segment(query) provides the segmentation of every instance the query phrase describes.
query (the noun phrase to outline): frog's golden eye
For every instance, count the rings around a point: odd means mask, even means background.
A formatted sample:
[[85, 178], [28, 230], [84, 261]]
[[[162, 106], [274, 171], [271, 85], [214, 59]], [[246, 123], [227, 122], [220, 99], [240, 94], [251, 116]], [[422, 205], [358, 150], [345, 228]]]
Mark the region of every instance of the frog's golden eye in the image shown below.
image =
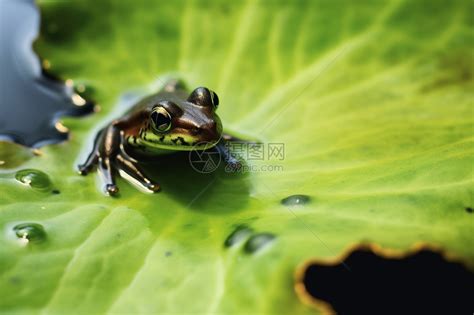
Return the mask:
[[166, 109], [160, 106], [154, 108], [150, 116], [153, 128], [157, 131], [160, 132], [164, 132], [168, 131], [171, 127], [171, 120], [172, 120], [170, 115]]
[[215, 108], [217, 108], [219, 104], [219, 99], [217, 95], [214, 91], [210, 90], [209, 91], [211, 95], [211, 99], [212, 103], [213, 104]]

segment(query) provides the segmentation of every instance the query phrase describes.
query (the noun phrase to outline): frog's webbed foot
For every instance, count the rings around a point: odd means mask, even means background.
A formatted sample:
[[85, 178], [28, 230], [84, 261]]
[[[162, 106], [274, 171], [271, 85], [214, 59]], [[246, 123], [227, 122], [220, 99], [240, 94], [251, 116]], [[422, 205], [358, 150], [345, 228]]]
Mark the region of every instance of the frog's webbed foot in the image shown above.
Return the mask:
[[140, 166], [134, 161], [128, 157], [128, 155], [122, 152], [118, 154], [116, 158], [117, 168], [124, 172], [133, 179], [145, 189], [152, 192], [156, 192], [160, 190], [159, 184], [155, 183], [146, 176]]

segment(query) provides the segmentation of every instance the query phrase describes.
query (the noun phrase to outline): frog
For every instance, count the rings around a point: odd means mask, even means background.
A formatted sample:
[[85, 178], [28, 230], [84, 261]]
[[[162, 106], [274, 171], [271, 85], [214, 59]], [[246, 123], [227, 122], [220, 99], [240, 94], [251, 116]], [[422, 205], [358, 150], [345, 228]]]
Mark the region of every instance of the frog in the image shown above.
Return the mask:
[[155, 193], [161, 190], [161, 186], [153, 179], [147, 175], [140, 162], [158, 159], [160, 155], [193, 150], [218, 152], [229, 168], [235, 170], [242, 166], [240, 160], [233, 156], [227, 143], [231, 141], [241, 140], [223, 132], [222, 121], [216, 113], [219, 105], [219, 97], [214, 91], [206, 87], [197, 87], [190, 93], [181, 80], [169, 80], [161, 90], [140, 100], [120, 117], [113, 120], [109, 123], [96, 134], [93, 144], [92, 149], [83, 163], [78, 165], [78, 171], [80, 175], [87, 175], [95, 168], [101, 176], [105, 193], [110, 196], [116, 196], [119, 192], [116, 180], [117, 175], [121, 175], [130, 182], [137, 184], [147, 192]]

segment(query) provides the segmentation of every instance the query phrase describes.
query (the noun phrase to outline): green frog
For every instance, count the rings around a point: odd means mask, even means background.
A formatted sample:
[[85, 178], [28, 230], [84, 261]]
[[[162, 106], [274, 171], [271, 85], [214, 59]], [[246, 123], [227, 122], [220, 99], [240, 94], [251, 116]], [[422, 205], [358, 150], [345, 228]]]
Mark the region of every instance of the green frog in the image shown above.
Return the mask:
[[138, 163], [145, 159], [153, 159], [159, 155], [179, 151], [202, 150], [215, 150], [220, 154], [225, 163], [233, 169], [238, 169], [242, 164], [233, 156], [226, 145], [226, 141], [234, 141], [239, 139], [222, 133], [222, 123], [216, 112], [219, 105], [219, 98], [215, 92], [205, 87], [199, 87], [190, 93], [186, 91], [184, 84], [178, 80], [172, 80], [166, 84], [162, 90], [141, 100], [121, 117], [114, 120], [98, 132], [92, 150], [84, 163], [78, 166], [80, 175], [87, 175], [96, 165], [105, 185], [105, 192], [109, 195], [116, 195], [119, 190], [116, 184], [115, 177], [121, 171], [128, 175], [126, 178], [137, 183], [149, 192], [156, 192], [160, 190], [160, 186], [145, 173]]

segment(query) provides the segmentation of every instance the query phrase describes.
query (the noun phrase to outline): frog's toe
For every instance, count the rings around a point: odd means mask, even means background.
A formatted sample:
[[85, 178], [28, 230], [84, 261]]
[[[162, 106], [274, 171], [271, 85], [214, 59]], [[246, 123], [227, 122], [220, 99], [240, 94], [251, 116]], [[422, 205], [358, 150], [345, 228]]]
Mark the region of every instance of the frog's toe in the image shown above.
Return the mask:
[[106, 193], [111, 196], [117, 195], [119, 191], [118, 187], [114, 184], [107, 184], [105, 187]]
[[98, 161], [98, 155], [97, 155], [94, 150], [93, 152], [91, 152], [84, 163], [78, 165], [78, 171], [80, 175], [87, 175], [97, 163]]
[[78, 165], [78, 172], [79, 174], [84, 176], [88, 174], [91, 169], [91, 167], [89, 167], [83, 164], [79, 164], [81, 165]]
[[148, 183], [147, 185], [146, 183], [146, 188], [149, 190], [154, 193], [160, 191], [161, 189], [160, 185], [155, 183]]

